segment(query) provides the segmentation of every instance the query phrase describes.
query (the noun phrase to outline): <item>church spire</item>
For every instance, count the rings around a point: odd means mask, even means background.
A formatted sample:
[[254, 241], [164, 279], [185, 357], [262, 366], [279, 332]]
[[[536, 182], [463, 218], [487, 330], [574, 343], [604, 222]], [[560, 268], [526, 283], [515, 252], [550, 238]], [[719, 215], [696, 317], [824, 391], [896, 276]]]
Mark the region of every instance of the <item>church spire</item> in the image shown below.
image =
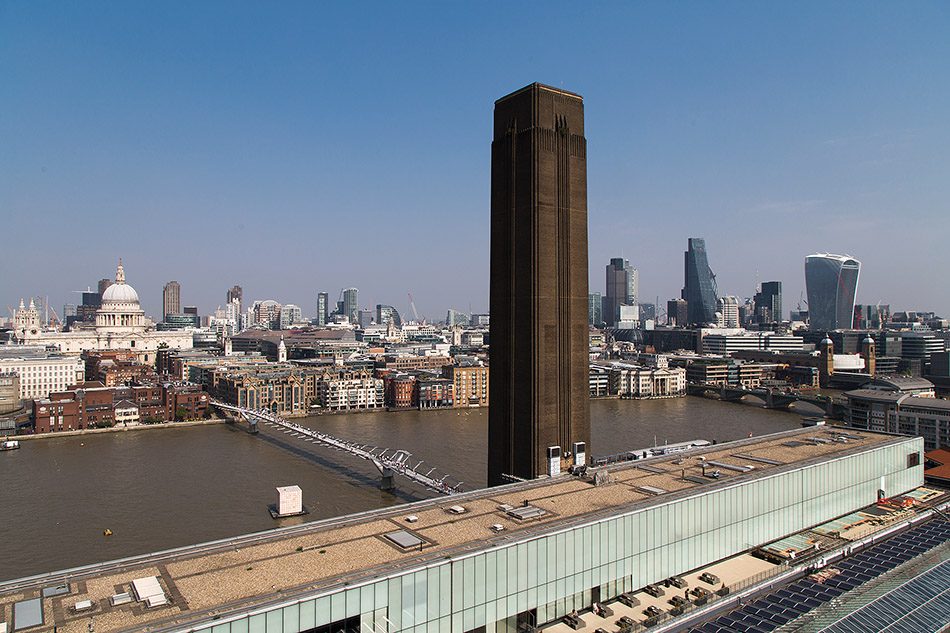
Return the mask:
[[125, 284], [125, 276], [121, 258], [120, 259], [117, 268], [115, 282], [117, 284]]

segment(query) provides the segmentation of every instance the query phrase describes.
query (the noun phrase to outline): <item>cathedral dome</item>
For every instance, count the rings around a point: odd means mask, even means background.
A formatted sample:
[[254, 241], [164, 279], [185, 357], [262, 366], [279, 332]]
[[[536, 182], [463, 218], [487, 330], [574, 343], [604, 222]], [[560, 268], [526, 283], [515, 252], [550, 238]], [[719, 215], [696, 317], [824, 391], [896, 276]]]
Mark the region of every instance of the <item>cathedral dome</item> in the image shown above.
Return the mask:
[[104, 307], [107, 304], [139, 304], [139, 297], [133, 287], [125, 283], [124, 269], [120, 261], [117, 270], [115, 283], [109, 286], [103, 294], [101, 300]]
[[139, 297], [133, 287], [127, 284], [120, 284], [116, 283], [108, 287], [102, 296], [102, 303], [139, 303]]

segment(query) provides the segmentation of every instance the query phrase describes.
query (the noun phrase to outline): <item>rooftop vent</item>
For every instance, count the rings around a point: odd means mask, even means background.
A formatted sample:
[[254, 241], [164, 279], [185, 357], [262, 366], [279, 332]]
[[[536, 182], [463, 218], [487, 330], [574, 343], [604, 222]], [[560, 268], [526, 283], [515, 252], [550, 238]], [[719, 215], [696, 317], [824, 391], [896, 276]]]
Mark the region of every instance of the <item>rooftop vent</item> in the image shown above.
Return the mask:
[[457, 515], [463, 514], [467, 512], [466, 508], [460, 505], [454, 505], [447, 508], [446, 511], [449, 513]]
[[637, 486], [636, 485], [635, 489], [641, 492], [652, 495], [660, 495], [668, 492], [667, 490], [657, 487], [645, 485]]

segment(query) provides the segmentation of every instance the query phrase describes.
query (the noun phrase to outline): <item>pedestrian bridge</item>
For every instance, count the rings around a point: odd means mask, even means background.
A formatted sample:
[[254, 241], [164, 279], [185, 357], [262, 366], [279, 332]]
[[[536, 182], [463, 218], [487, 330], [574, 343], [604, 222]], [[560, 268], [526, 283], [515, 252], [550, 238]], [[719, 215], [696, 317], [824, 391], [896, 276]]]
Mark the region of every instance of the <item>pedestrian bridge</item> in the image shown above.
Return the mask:
[[462, 491], [463, 482], [456, 480], [450, 475], [439, 472], [437, 468], [428, 466], [421, 460], [415, 459], [410, 452], [402, 449], [391, 449], [353, 442], [291, 422], [266, 409], [255, 410], [232, 405], [213, 399], [210, 404], [217, 408], [243, 417], [255, 432], [258, 423], [279, 428], [298, 437], [304, 438], [314, 443], [341, 451], [362, 459], [371, 461], [382, 474], [381, 487], [385, 490], [394, 488], [394, 475], [400, 475], [429, 489], [447, 495], [457, 494]]

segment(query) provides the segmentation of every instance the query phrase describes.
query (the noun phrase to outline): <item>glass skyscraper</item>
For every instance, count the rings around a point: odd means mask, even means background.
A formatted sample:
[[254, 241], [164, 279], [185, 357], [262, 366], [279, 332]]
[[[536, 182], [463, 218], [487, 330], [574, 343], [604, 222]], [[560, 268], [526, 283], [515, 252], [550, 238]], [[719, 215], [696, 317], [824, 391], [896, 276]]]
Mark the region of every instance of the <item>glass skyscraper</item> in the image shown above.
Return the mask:
[[805, 257], [805, 275], [809, 317], [809, 329], [825, 331], [852, 328], [856, 292], [861, 262], [849, 256], [824, 253], [819, 253]]
[[628, 260], [621, 258], [612, 258], [606, 268], [606, 298], [604, 302], [604, 310], [603, 319], [610, 326], [615, 326], [619, 319], [620, 305], [635, 305], [637, 301], [638, 271], [630, 265]]
[[682, 291], [682, 298], [687, 301], [687, 313], [689, 324], [694, 325], [700, 325], [716, 322], [717, 300], [717, 292], [714, 275], [709, 266], [706, 251], [704, 238], [688, 238], [688, 249], [685, 253], [685, 285]]

